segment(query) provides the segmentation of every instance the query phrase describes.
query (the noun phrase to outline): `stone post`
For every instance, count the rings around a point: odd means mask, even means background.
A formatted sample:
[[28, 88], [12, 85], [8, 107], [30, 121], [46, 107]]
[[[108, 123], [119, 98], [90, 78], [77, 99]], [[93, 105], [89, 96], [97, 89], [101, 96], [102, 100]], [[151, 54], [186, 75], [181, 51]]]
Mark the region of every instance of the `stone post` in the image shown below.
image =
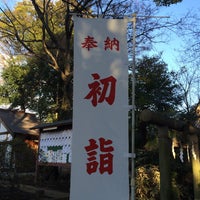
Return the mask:
[[170, 166], [171, 158], [171, 140], [168, 136], [168, 127], [166, 126], [157, 126], [158, 131], [159, 143], [159, 159], [160, 177], [160, 200], [170, 200], [172, 196], [171, 181], [171, 164]]

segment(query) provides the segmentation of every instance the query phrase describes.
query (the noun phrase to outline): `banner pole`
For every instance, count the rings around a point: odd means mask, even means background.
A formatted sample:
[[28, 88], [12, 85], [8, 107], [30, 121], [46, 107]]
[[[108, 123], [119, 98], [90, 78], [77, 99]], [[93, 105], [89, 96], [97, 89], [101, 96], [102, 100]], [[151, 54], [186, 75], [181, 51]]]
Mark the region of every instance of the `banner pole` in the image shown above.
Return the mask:
[[137, 17], [146, 18], [171, 18], [168, 16], [137, 16], [137, 14], [135, 13], [133, 13], [132, 22], [133, 20], [133, 38], [132, 42], [133, 46], [132, 48], [133, 54], [132, 61], [133, 59], [132, 70], [132, 124], [131, 126], [132, 130], [131, 134], [132, 150], [131, 155], [132, 153], [131, 160], [131, 200], [135, 200], [135, 156], [136, 158], [135, 149], [135, 90], [136, 80], [135, 76], [136, 60], [136, 21]]
[[133, 16], [133, 54], [132, 75], [132, 134], [131, 132], [132, 140], [132, 147], [131, 168], [131, 200], [135, 200], [135, 57], [136, 39], [136, 13], [134, 13]]

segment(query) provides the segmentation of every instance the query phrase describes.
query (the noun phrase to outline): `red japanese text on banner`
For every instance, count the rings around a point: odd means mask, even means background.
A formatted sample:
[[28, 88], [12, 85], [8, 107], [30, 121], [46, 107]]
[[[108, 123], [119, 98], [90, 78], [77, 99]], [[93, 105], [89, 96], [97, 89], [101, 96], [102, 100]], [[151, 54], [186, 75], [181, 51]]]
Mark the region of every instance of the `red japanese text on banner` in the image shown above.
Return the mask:
[[71, 181], [70, 200], [80, 200], [84, 199], [91, 200], [109, 200], [113, 199], [118, 200], [128, 200], [129, 192], [128, 169], [128, 75], [128, 67], [127, 44], [126, 34], [127, 30], [127, 20], [121, 19], [86, 19], [75, 17], [74, 22], [75, 33], [74, 40], [74, 87], [73, 110], [73, 129], [72, 152], [72, 162]]

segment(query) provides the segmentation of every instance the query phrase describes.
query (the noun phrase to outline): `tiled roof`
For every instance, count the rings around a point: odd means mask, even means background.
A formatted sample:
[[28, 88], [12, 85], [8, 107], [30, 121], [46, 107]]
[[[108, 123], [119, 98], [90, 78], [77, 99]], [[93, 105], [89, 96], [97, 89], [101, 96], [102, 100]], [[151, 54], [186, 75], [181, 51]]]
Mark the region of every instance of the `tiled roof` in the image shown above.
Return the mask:
[[31, 127], [38, 125], [38, 122], [34, 114], [26, 113], [22, 111], [16, 110], [4, 109], [0, 109], [0, 119], [5, 126], [11, 133], [16, 134], [25, 134], [34, 135], [38, 135], [38, 131], [36, 130], [30, 130]]
[[50, 123], [46, 123], [37, 125], [31, 128], [32, 129], [41, 129], [54, 127], [67, 126], [72, 126], [72, 120], [70, 119], [71, 120], [66, 120], [58, 121]]

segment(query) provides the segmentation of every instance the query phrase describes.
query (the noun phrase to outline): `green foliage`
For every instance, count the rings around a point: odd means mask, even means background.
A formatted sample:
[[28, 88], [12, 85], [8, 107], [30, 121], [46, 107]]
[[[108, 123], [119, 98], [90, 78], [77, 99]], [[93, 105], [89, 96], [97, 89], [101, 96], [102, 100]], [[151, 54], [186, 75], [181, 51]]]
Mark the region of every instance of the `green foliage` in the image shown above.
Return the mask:
[[[26, 89], [26, 93], [17, 96], [11, 93], [6, 95], [5, 97], [9, 97], [9, 102], [12, 102], [13, 106], [20, 105], [24, 109], [31, 108], [40, 112], [41, 119], [50, 114], [46, 112], [47, 108], [53, 112], [51, 108], [54, 107], [54, 115], [62, 113], [66, 111], [70, 111], [72, 106], [70, 96], [67, 91], [71, 86], [73, 58], [72, 49], [73, 34], [72, 31], [73, 30], [72, 17], [68, 9], [71, 4], [65, 4], [62, 0], [45, 2], [41, 0], [39, 1], [30, 1], [24, 0], [17, 3], [13, 10], [8, 9], [1, 10], [0, 17], [0, 29], [2, 41], [9, 50], [11, 54], [22, 54], [24, 57], [26, 67], [29, 71], [26, 78], [22, 81], [26, 81], [26, 86], [22, 89], [23, 93]], [[19, 88], [12, 88], [16, 94]], [[50, 87], [53, 87], [53, 92], [50, 92]], [[51, 79], [51, 83], [48, 82], [47, 79]], [[27, 98], [23, 101], [22, 97]], [[44, 78], [46, 72], [47, 78]], [[4, 87], [2, 92], [6, 91]], [[54, 93], [57, 88], [57, 94]], [[11, 88], [6, 88], [7, 89], [11, 91]], [[38, 77], [33, 73], [37, 73]], [[38, 105], [36, 109], [36, 101]], [[40, 91], [43, 86], [42, 92]]]
[[0, 88], [1, 97], [2, 101], [9, 100], [7, 101], [12, 102], [13, 106], [20, 106], [24, 111], [27, 106], [26, 101], [27, 103], [27, 99], [26, 99], [29, 93], [29, 92], [26, 87], [26, 83], [24, 79], [24, 78], [27, 74], [29, 70], [29, 69], [27, 66], [15, 64], [14, 62], [11, 62], [9, 67], [4, 69], [3, 74], [2, 72], [2, 77], [4, 81], [2, 86]]
[[[7, 100], [11, 103], [13, 107], [19, 106], [24, 110], [28, 108], [37, 112], [41, 120], [46, 118], [49, 115], [51, 119], [55, 119], [55, 113], [58, 113], [62, 111], [61, 107], [63, 94], [63, 86], [64, 84], [59, 72], [56, 71], [48, 65], [44, 54], [44, 60], [32, 58], [22, 62], [13, 60], [8, 67], [4, 69], [2, 76], [4, 80], [4, 84], [0, 88], [1, 99]], [[178, 86], [173, 82], [171, 74], [167, 71], [166, 64], [160, 61], [158, 57], [147, 58], [149, 57], [144, 57], [137, 62], [136, 75], [136, 107], [138, 112], [146, 108], [166, 112], [174, 109], [180, 103], [181, 97], [180, 93], [178, 91]], [[66, 89], [68, 98], [72, 100], [72, 81], [70, 81]]]
[[[142, 110], [147, 108], [155, 111], [159, 111], [166, 114], [170, 115], [177, 112], [178, 105], [181, 105], [182, 95], [179, 87], [174, 80], [174, 76], [173, 72], [168, 72], [166, 64], [158, 56], [150, 57], [145, 56], [137, 61], [136, 66], [136, 114], [140, 114]], [[145, 123], [141, 125], [140, 120], [136, 118], [139, 121], [136, 121], [136, 148], [137, 153], [136, 164], [136, 193], [137, 199], [160, 199], [159, 188], [159, 171], [158, 167], [159, 163], [158, 140], [158, 135], [157, 130], [154, 125], [145, 124]], [[185, 186], [178, 182], [177, 177], [173, 174], [172, 181], [172, 192], [173, 196], [172, 199], [183, 199], [184, 193], [181, 191], [185, 190]], [[177, 162], [171, 172], [174, 174], [176, 174]], [[172, 162], [176, 162], [173, 159]], [[182, 164], [182, 170], [184, 167]]]
[[159, 187], [160, 175], [158, 167], [153, 165], [143, 165], [145, 166], [138, 167], [136, 170], [136, 199], [149, 200], [154, 200], [159, 199]]
[[[108, 3], [106, 0], [95, 2], [92, 0], [87, 1], [83, 0], [79, 1], [75, 0], [68, 1], [60, 0], [55, 1], [53, 0], [48, 1], [38, 0], [24, 0], [17, 3], [13, 9], [6, 8], [5, 10], [1, 9], [0, 18], [0, 29], [1, 41], [4, 45], [6, 50], [10, 50], [10, 54], [20, 54], [26, 57], [27, 55], [38, 59], [45, 60], [45, 65], [46, 65], [56, 71], [60, 76], [58, 85], [54, 85], [54, 88], [58, 87], [59, 91], [57, 97], [57, 103], [53, 105], [58, 110], [59, 119], [65, 119], [67, 114], [71, 111], [72, 107], [71, 90], [73, 71], [73, 35], [74, 37], [73, 26], [72, 13], [80, 14], [81, 16], [94, 17], [93, 15], [100, 15], [106, 18], [120, 18], [124, 16], [130, 15], [134, 12], [140, 11], [142, 15], [150, 15], [156, 10], [152, 9], [147, 5], [145, 9], [144, 3], [141, 10], [130, 0], [126, 1], [122, 0], [112, 0]], [[140, 32], [139, 37], [140, 44], [146, 43], [145, 44], [152, 42], [157, 34], [152, 34], [152, 31], [158, 27], [169, 27], [166, 23], [158, 25], [158, 21], [151, 21], [151, 23], [147, 23], [146, 20], [140, 20], [136, 23], [142, 23], [137, 26], [142, 28], [137, 31]], [[131, 47], [131, 38], [130, 40], [130, 49]], [[42, 105], [43, 99], [39, 105]], [[149, 20], [153, 19], [147, 18]]]
[[[62, 80], [59, 73], [53, 69], [49, 67], [45, 59], [43, 60], [31, 58], [24, 63], [13, 64], [13, 62], [9, 63], [11, 65], [4, 69], [2, 76], [4, 81], [3, 85], [0, 88], [1, 99], [5, 99], [10, 103], [12, 107], [20, 106], [22, 110], [30, 109], [38, 113], [38, 116], [41, 121], [46, 120], [50, 121], [54, 121], [55, 115], [58, 111], [60, 102], [59, 101], [59, 97], [62, 96]], [[72, 95], [72, 89], [68, 88], [68, 93]]]
[[57, 113], [57, 110], [59, 106], [58, 104], [59, 94], [59, 88], [62, 88], [62, 81], [59, 73], [48, 66], [48, 65], [45, 60], [30, 59], [27, 65], [31, 68], [24, 78], [25, 82], [29, 89], [29, 92], [27, 100], [29, 105], [29, 109], [30, 109], [38, 113], [39, 118], [41, 121], [46, 120], [48, 115], [52, 114], [52, 118], [47, 121], [53, 121], [54, 116], [55, 118], [55, 113]]
[[173, 73], [167, 72], [167, 65], [162, 61], [160, 57], [156, 56], [152, 57], [148, 57], [144, 56], [143, 58], [139, 59], [136, 65], [136, 105], [137, 111], [141, 111], [148, 108], [155, 111], [168, 112], [174, 110], [176, 110], [177, 106], [181, 104], [181, 99], [182, 97], [178, 86], [173, 79]]
[[[137, 150], [136, 165], [136, 199], [140, 200], [141, 199], [155, 199], [160, 200], [159, 187], [160, 176], [159, 169], [159, 165], [158, 167], [159, 162], [158, 157], [159, 157], [158, 152], [155, 148], [154, 150], [148, 149], [143, 150]], [[190, 162], [186, 162], [182, 163], [177, 155], [176, 159], [172, 159], [171, 162], [171, 174], [172, 196], [172, 200], [183, 200], [194, 199], [193, 194], [193, 179], [192, 174], [191, 163]]]

